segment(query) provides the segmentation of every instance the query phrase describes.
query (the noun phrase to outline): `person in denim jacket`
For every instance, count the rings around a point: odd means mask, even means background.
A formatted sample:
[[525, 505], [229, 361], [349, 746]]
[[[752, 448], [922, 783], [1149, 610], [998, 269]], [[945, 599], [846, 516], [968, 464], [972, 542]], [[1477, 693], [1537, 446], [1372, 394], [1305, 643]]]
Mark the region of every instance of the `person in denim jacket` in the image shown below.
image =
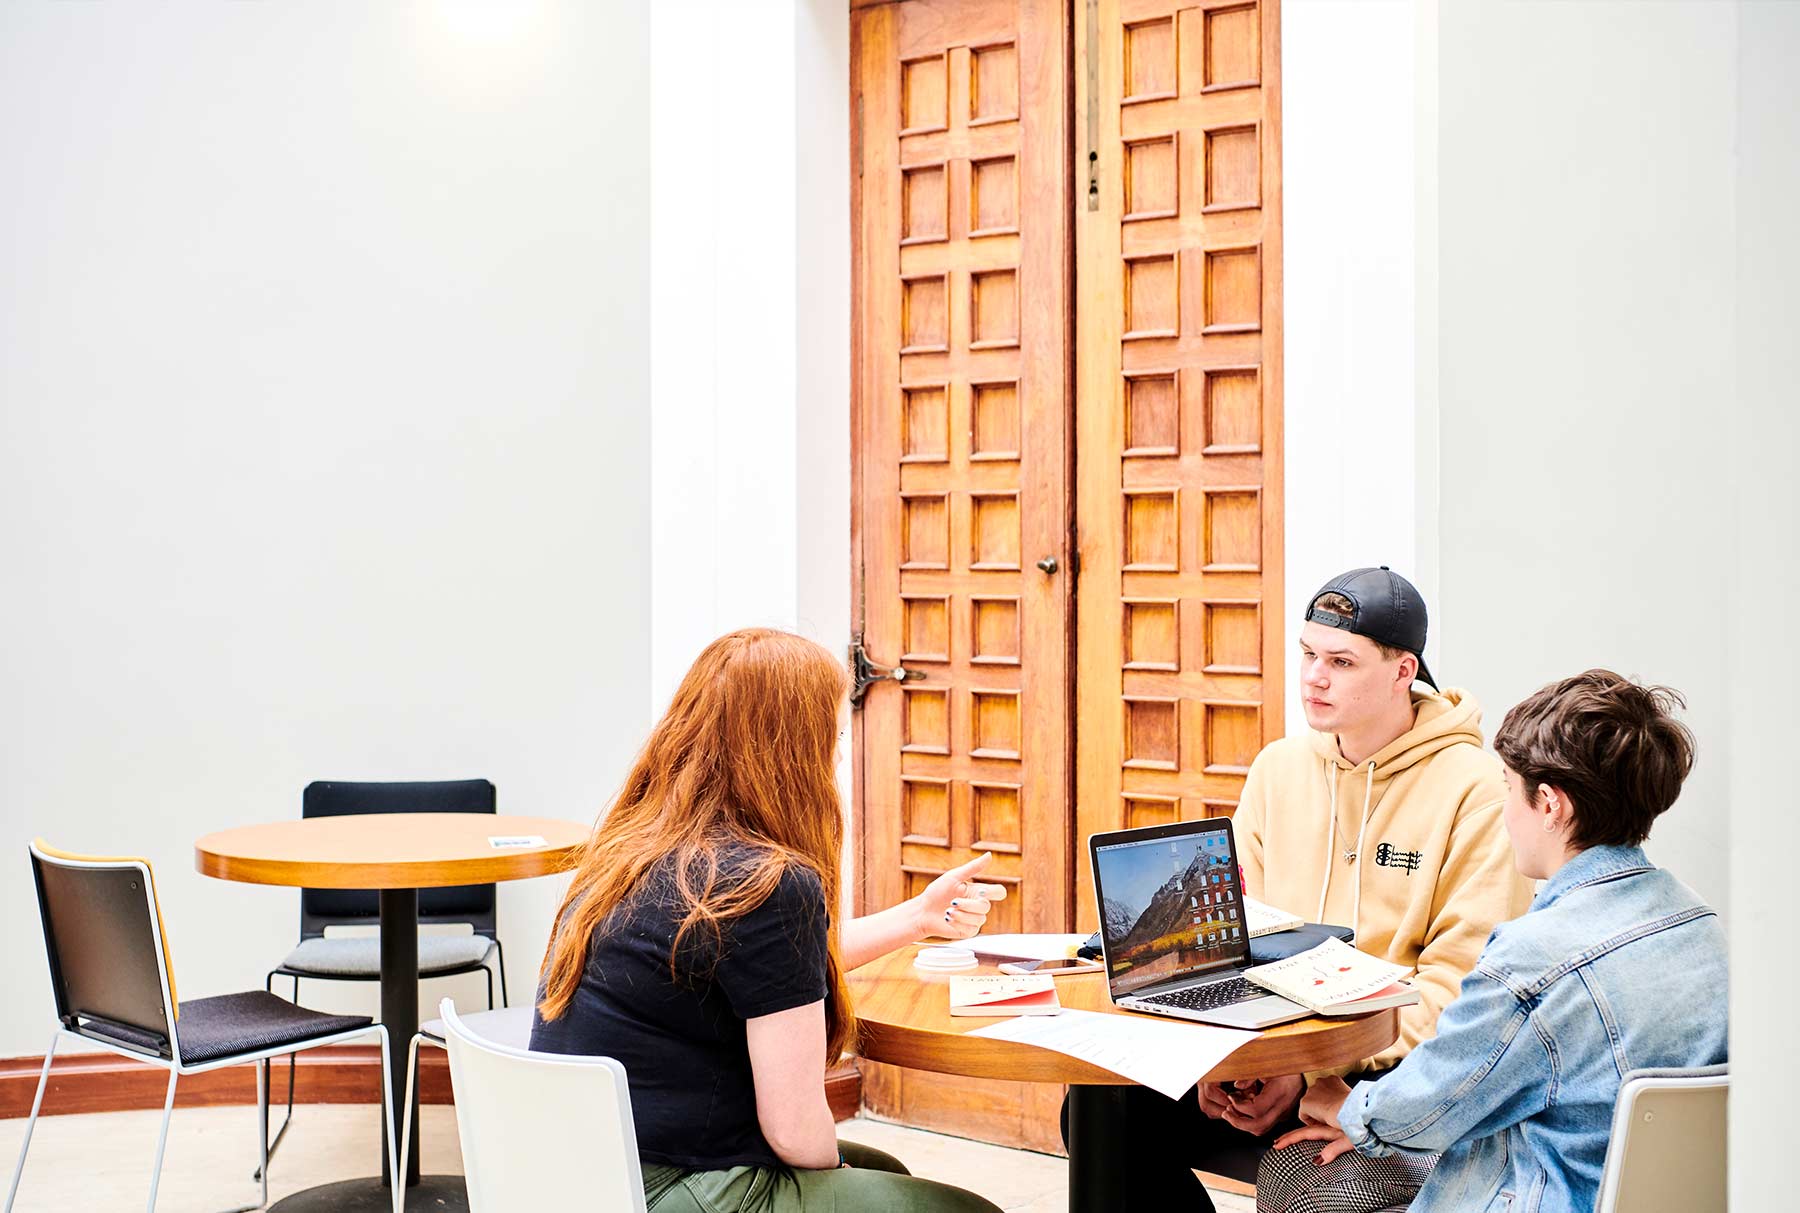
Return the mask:
[[1286, 1213], [1329, 1207], [1330, 1195], [1306, 1169], [1327, 1166], [1352, 1149], [1369, 1156], [1442, 1154], [1410, 1207], [1417, 1213], [1591, 1209], [1595, 1203], [1622, 1075], [1633, 1069], [1713, 1065], [1727, 1061], [1727, 945], [1716, 913], [1689, 888], [1650, 862], [1640, 848], [1655, 818], [1673, 803], [1693, 763], [1694, 738], [1670, 713], [1683, 700], [1668, 688], [1642, 686], [1607, 670], [1592, 670], [1541, 689], [1509, 712], [1493, 744], [1508, 769], [1505, 820], [1519, 870], [1543, 884], [1526, 915], [1496, 928], [1456, 1000], [1440, 1015], [1436, 1037], [1420, 1044], [1390, 1073], [1352, 1088], [1332, 1078], [1314, 1084], [1300, 1107], [1304, 1126], [1285, 1135], [1265, 1160], [1258, 1182], [1258, 1210]]

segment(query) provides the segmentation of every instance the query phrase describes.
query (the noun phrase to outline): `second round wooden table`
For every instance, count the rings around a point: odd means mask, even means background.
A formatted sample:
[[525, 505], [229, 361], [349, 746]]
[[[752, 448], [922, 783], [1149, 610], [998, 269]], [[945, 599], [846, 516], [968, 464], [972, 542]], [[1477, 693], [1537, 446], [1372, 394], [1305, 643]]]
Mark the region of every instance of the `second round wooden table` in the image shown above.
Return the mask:
[[[385, 1141], [400, 1130], [408, 1042], [418, 1026], [418, 890], [543, 876], [567, 869], [591, 831], [586, 824], [546, 818], [463, 813], [357, 815], [288, 820], [224, 830], [201, 838], [195, 845], [196, 867], [202, 874], [225, 880], [302, 888], [377, 890], [380, 922], [380, 1021], [390, 1029], [390, 1080], [396, 1096], [385, 1120], [381, 1180], [352, 1180], [296, 1194], [271, 1207], [291, 1213], [316, 1209], [389, 1211]], [[468, 1207], [459, 1177], [419, 1184], [418, 1116], [414, 1115], [406, 1182], [412, 1188], [407, 1204], [440, 1209]], [[545, 845], [519, 848], [494, 845], [491, 839], [542, 836]]]
[[[997, 1020], [984, 1017], [954, 1017], [949, 1014], [946, 975], [921, 972], [911, 963], [919, 948], [913, 945], [856, 969], [848, 978], [860, 1026], [858, 1053], [871, 1060], [910, 1068], [980, 1078], [1069, 1084], [1070, 1213], [1083, 1213], [1110, 1208], [1122, 1190], [1125, 1171], [1121, 1087], [1132, 1085], [1129, 1079], [1076, 1058], [1028, 1044], [967, 1035]], [[1207, 1082], [1301, 1073], [1347, 1065], [1378, 1053], [1398, 1037], [1398, 1011], [1390, 1009], [1355, 1018], [1314, 1017], [1264, 1030], [1205, 1076]], [[1059, 1002], [1072, 1009], [1119, 1014], [1111, 1005], [1102, 973], [1056, 977]], [[984, 965], [962, 972], [995, 974], [996, 967]]]

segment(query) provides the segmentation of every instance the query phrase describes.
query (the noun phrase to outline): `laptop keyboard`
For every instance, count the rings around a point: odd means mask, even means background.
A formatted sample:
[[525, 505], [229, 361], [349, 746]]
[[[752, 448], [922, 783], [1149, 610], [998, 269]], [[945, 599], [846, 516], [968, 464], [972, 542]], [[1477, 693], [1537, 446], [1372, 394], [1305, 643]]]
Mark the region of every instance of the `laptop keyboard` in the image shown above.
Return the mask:
[[1235, 979], [1191, 987], [1164, 994], [1143, 998], [1141, 1002], [1193, 1010], [1210, 1010], [1266, 996], [1268, 991], [1240, 977]]

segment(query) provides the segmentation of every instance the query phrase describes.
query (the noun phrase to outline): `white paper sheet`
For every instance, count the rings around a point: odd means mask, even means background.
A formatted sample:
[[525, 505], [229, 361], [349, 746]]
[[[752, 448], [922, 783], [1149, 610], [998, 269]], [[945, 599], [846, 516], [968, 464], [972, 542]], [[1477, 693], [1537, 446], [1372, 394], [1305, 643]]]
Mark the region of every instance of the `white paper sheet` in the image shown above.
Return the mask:
[[1142, 1016], [1091, 1012], [1066, 1008], [1058, 1015], [1017, 1018], [978, 1029], [968, 1035], [1026, 1043], [1073, 1056], [1176, 1099], [1219, 1063], [1256, 1036], [1255, 1032], [1187, 1022], [1174, 1022]]
[[1069, 958], [1090, 937], [1079, 934], [1052, 934], [1008, 934], [980, 935], [961, 941], [961, 945], [970, 949], [979, 956], [1005, 959], [1044, 960]]

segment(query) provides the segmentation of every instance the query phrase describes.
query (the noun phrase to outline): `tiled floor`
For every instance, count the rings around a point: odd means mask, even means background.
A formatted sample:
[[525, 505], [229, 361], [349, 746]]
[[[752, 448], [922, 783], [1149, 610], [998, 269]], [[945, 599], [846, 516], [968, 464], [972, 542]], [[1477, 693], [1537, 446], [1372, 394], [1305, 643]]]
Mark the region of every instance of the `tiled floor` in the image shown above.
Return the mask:
[[[42, 1117], [34, 1134], [15, 1213], [143, 1209], [147, 1197], [160, 1110]], [[256, 1201], [257, 1129], [255, 1107], [179, 1108], [172, 1118], [156, 1213], [211, 1213]], [[270, 1169], [271, 1200], [323, 1183], [377, 1173], [379, 1165], [379, 1122], [374, 1105], [302, 1105]], [[453, 1108], [445, 1105], [422, 1108], [422, 1166], [427, 1173], [462, 1172]], [[23, 1119], [0, 1120], [0, 1165], [9, 1179], [23, 1135]]]
[[[46, 1117], [39, 1122], [16, 1207], [17, 1213], [141, 1208], [145, 1200], [160, 1111]], [[860, 1119], [839, 1125], [840, 1136], [884, 1150], [902, 1159], [914, 1173], [975, 1190], [1011, 1213], [1064, 1213], [1067, 1164], [1063, 1159]], [[255, 1200], [255, 1113], [248, 1107], [179, 1109], [171, 1124], [157, 1213], [206, 1213]], [[293, 1128], [271, 1168], [271, 1198], [330, 1181], [373, 1173], [377, 1164], [377, 1119], [373, 1106], [307, 1105], [298, 1110]], [[435, 1106], [422, 1109], [422, 1166], [427, 1173], [460, 1173], [461, 1163], [452, 1108]], [[0, 1182], [9, 1177], [23, 1134], [23, 1120], [0, 1120]], [[1220, 1213], [1249, 1213], [1255, 1205], [1244, 1197], [1215, 1194]]]

